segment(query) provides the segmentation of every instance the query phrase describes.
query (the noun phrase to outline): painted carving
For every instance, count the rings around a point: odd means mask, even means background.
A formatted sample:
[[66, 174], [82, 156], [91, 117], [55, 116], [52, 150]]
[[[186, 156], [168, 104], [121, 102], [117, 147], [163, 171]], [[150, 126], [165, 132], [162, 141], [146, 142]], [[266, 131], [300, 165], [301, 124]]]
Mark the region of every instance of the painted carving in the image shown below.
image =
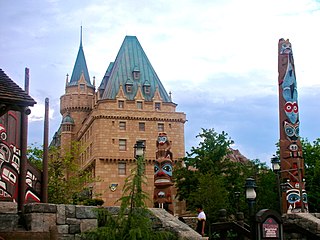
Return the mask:
[[[307, 195], [304, 189], [304, 182], [302, 181], [304, 172], [304, 162], [302, 156], [302, 148], [299, 136], [299, 115], [298, 98], [296, 76], [292, 50], [292, 46], [289, 40], [280, 39], [278, 46], [279, 53], [278, 56], [278, 69], [279, 75], [278, 79], [279, 87], [279, 105], [280, 127], [280, 149], [281, 171], [281, 178], [286, 184], [287, 188], [285, 201], [283, 201], [283, 209], [287, 209], [288, 212], [300, 212], [303, 204], [305, 210], [308, 211]], [[299, 194], [301, 190], [303, 194]], [[303, 195], [303, 199], [301, 199], [301, 195]]]
[[157, 148], [156, 155], [156, 159], [154, 167], [154, 183], [155, 187], [154, 192], [154, 203], [155, 207], [161, 208], [165, 208], [169, 212], [173, 213], [172, 195], [171, 189], [173, 184], [172, 179], [172, 172], [173, 168], [172, 163], [171, 143], [169, 141], [166, 133], [159, 133], [158, 138], [156, 144]]
[[[8, 137], [13, 134], [19, 137], [20, 133], [17, 134], [17, 128], [8, 128], [12, 130], [8, 133], [6, 127], [11, 122], [5, 124], [4, 118], [7, 116], [5, 114], [0, 121], [0, 200], [8, 200], [16, 202], [18, 201], [18, 186], [20, 169], [21, 151], [18, 146], [16, 142], [8, 142]], [[36, 202], [40, 202], [41, 186], [41, 172], [35, 168], [28, 162], [27, 166], [26, 185], [25, 203]], [[9, 116], [17, 119], [12, 112]]]
[[[9, 146], [7, 142], [7, 133], [6, 129], [4, 125], [0, 124], [0, 133], [1, 137], [0, 142], [0, 198], [5, 199], [9, 199], [16, 202], [18, 195], [18, 185], [19, 165], [19, 161], [16, 159], [21, 157], [16, 155], [21, 153], [16, 149], [13, 145]], [[18, 166], [17, 164], [18, 161]]]

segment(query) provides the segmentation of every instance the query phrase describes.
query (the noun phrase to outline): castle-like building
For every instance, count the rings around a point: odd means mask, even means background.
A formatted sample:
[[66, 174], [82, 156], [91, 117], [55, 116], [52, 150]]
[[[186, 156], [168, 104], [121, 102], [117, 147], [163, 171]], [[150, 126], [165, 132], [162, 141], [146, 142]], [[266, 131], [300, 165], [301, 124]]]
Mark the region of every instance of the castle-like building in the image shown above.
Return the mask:
[[[101, 180], [93, 184], [93, 193], [99, 195], [103, 199], [106, 206], [117, 205], [116, 201], [121, 197], [125, 179], [129, 176], [131, 169], [136, 166], [134, 152], [134, 146], [137, 141], [143, 141], [145, 145], [145, 155], [147, 186], [143, 188], [148, 194], [151, 200], [147, 205], [153, 207], [154, 184], [155, 164], [157, 148], [157, 140], [159, 133], [165, 132], [170, 142], [173, 163], [184, 157], [185, 153], [184, 134], [184, 125], [187, 116], [182, 112], [176, 112], [176, 106], [162, 84], [146, 55], [136, 36], [126, 36], [114, 61], [110, 63], [97, 90], [94, 79], [90, 79], [81, 39], [79, 49], [71, 77], [66, 79], [65, 92], [60, 99], [60, 112], [62, 116], [62, 122], [50, 145], [60, 146], [62, 152], [70, 151], [72, 142], [76, 141], [80, 142], [82, 152], [79, 161], [82, 169], [91, 171], [93, 176]], [[178, 205], [174, 203], [174, 213], [182, 212]]]

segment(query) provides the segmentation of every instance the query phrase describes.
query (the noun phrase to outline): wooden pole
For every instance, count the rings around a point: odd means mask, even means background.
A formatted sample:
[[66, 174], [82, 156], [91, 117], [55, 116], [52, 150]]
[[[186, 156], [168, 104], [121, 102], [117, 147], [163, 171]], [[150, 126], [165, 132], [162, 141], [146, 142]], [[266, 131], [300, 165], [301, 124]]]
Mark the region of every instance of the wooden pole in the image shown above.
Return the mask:
[[45, 111], [44, 126], [44, 130], [43, 149], [43, 166], [42, 185], [42, 202], [47, 203], [48, 201], [48, 146], [49, 118], [49, 100], [47, 97], [45, 100]]

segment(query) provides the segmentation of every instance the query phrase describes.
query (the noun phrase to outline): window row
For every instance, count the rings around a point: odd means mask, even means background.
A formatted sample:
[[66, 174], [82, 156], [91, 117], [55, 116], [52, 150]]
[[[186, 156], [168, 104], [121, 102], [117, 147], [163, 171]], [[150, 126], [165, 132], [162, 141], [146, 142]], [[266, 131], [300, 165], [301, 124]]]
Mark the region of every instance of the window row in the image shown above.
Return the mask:
[[[127, 139], [119, 139], [119, 151], [126, 151], [128, 148], [127, 143]], [[138, 140], [141, 141], [145, 144], [143, 145], [146, 146], [146, 141], [144, 140]]]
[[[125, 101], [123, 100], [118, 100], [118, 108], [119, 108], [123, 109], [125, 105]], [[154, 107], [154, 109], [158, 111], [161, 110], [161, 102], [155, 102]], [[137, 109], [143, 109], [143, 102], [141, 101], [137, 101], [136, 104]]]
[[[119, 130], [121, 130], [125, 131], [127, 127], [126, 124], [126, 122], [124, 121], [120, 121], [119, 124]], [[139, 131], [145, 131], [145, 123], [143, 122], [139, 122], [138, 128], [139, 126]], [[158, 132], [164, 132], [164, 123], [158, 123]], [[171, 127], [171, 124], [169, 124], [169, 127]]]

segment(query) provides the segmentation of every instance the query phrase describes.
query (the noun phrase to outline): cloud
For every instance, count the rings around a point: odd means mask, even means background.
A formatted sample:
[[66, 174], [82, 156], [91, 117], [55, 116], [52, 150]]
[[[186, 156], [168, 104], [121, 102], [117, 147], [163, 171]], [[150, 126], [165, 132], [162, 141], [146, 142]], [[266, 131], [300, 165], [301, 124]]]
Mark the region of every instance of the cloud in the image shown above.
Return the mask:
[[[32, 107], [30, 107], [31, 111], [31, 113], [28, 117], [29, 122], [33, 122], [44, 121], [45, 115], [45, 104], [42, 102], [37, 102], [37, 104]], [[49, 107], [48, 113], [49, 117], [49, 119], [53, 119], [53, 117], [55, 114], [55, 110]]]
[[50, 98], [50, 121], [51, 137], [58, 128], [61, 118], [59, 111], [59, 98], [64, 92], [66, 74], [71, 75], [80, 41], [80, 25], [83, 25], [83, 46], [91, 78], [96, 77], [96, 83], [98, 87], [110, 62], [114, 60], [125, 35], [136, 35], [166, 89], [172, 92], [173, 101], [179, 104], [176, 110], [186, 112], [188, 121], [185, 125], [186, 150], [197, 143], [195, 136], [204, 128], [213, 128], [219, 132], [226, 131], [235, 142], [235, 146], [249, 158], [259, 158], [263, 161], [268, 161], [276, 149], [274, 145], [278, 138], [278, 97], [277, 46], [279, 38], [290, 38], [293, 48], [298, 86], [301, 127], [301, 136], [314, 139], [320, 130], [314, 120], [319, 118], [318, 108], [319, 90], [317, 57], [320, 53], [316, 43], [320, 41], [320, 35], [316, 30], [320, 21], [319, 9], [320, 2], [311, 0], [256, 1], [250, 0], [237, 1], [233, 0], [217, 1], [207, 0], [199, 1], [195, 0], [123, 1], [111, 0], [107, 2], [102, 0], [89, 1], [79, 0], [76, 5], [71, 1], [49, 0], [37, 2], [20, 2], [16, 5], [6, 1], [1, 2], [0, 28], [2, 33], [0, 41], [1, 54], [0, 67], [22, 87], [24, 79], [24, 67], [30, 67], [30, 94], [38, 102], [29, 117], [31, 132], [28, 137], [36, 137], [43, 125], [44, 109], [44, 97]]

